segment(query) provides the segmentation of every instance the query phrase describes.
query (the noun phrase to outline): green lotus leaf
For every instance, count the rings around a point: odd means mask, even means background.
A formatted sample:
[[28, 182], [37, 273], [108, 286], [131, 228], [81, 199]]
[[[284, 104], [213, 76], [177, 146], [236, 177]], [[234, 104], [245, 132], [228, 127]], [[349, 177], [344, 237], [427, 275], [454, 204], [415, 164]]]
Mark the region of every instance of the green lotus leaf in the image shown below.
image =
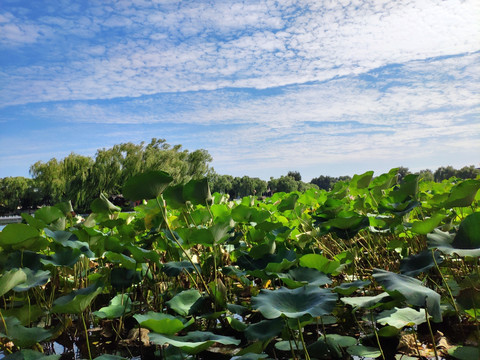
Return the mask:
[[239, 332], [243, 332], [247, 327], [247, 324], [244, 322], [235, 317], [231, 316], [226, 316], [226, 320], [227, 320], [231, 328]]
[[377, 348], [360, 345], [355, 345], [347, 348], [347, 352], [351, 355], [353, 356], [357, 356], [363, 358], [376, 358], [380, 356], [381, 356], [381, 351]]
[[26, 281], [14, 287], [13, 290], [17, 292], [21, 292], [26, 291], [34, 287], [46, 284], [50, 278], [50, 271], [38, 270], [34, 271], [28, 268], [24, 268], [23, 270], [27, 276]]
[[112, 213], [121, 211], [121, 208], [115, 205], [111, 202], [108, 199], [102, 192], [100, 196], [91, 203], [90, 207], [93, 213], [100, 214], [112, 214]]
[[426, 287], [418, 280], [408, 276], [394, 273], [379, 269], [374, 269], [373, 276], [390, 294], [401, 294], [409, 304], [421, 307], [427, 307], [428, 312], [433, 318], [434, 322], [442, 322], [442, 314], [440, 306], [440, 294]]
[[480, 212], [476, 212], [469, 215], [461, 222], [458, 230], [452, 244], [453, 247], [459, 249], [480, 249]]
[[153, 312], [149, 312], [145, 314], [137, 314], [133, 316], [141, 326], [146, 328], [156, 333], [168, 335], [172, 335], [182, 330], [190, 325], [195, 321], [192, 317], [188, 322], [186, 319], [173, 316], [168, 314]]
[[444, 213], [436, 213], [431, 215], [431, 217], [421, 221], [417, 221], [412, 223], [412, 227], [411, 230], [416, 233], [418, 234], [425, 235], [433, 231], [441, 222], [446, 216]]
[[280, 204], [278, 204], [277, 209], [278, 211], [283, 212], [288, 210], [292, 210], [294, 209], [298, 199], [299, 199], [299, 195], [295, 193], [293, 193], [286, 197], [281, 200]]
[[116, 355], [108, 354], [104, 354], [92, 359], [95, 360], [127, 360], [128, 358]]
[[149, 171], [132, 177], [127, 181], [123, 187], [122, 192], [125, 198], [131, 200], [135, 200], [152, 199], [156, 198], [163, 193], [163, 192], [174, 179], [167, 173], [162, 171]]
[[181, 292], [176, 295], [170, 300], [166, 302], [169, 307], [180, 315], [183, 316], [187, 316], [194, 312], [197, 307], [199, 306], [202, 301], [202, 296], [198, 290], [194, 289], [186, 290]]
[[41, 230], [47, 227], [47, 225], [43, 220], [35, 218], [35, 217], [26, 213], [22, 213], [21, 216], [24, 221], [29, 225], [39, 230]]
[[45, 229], [45, 234], [49, 237], [53, 239], [55, 243], [62, 245], [64, 247], [80, 250], [86, 256], [90, 258], [94, 258], [95, 254], [91, 251], [88, 243], [80, 241], [77, 239], [76, 235], [68, 231], [52, 231], [49, 229]]
[[127, 294], [118, 294], [110, 301], [108, 306], [100, 308], [98, 311], [93, 312], [94, 315], [100, 318], [105, 319], [112, 319], [119, 318], [130, 312], [132, 309], [132, 302], [130, 298]]
[[[6, 337], [12, 340], [16, 346], [21, 347], [30, 347], [34, 345], [39, 342], [43, 341], [47, 339], [52, 335], [51, 331], [47, 330], [43, 328], [35, 327], [27, 327], [23, 326], [17, 318], [13, 317], [4, 317], [4, 322], [0, 320], [0, 334], [2, 334], [2, 337]], [[4, 324], [6, 324], [6, 330]]]
[[135, 270], [137, 265], [135, 259], [120, 253], [110, 251], [106, 251], [104, 255], [107, 260], [112, 263], [119, 264], [123, 267], [130, 270]]
[[271, 339], [280, 334], [284, 327], [285, 327], [285, 323], [282, 318], [278, 318], [271, 320], [263, 320], [257, 323], [248, 325], [248, 326], [244, 332], [245, 336], [248, 340], [255, 341], [266, 341]]
[[21, 269], [11, 269], [11, 270], [3, 274], [0, 280], [0, 296], [2, 296], [15, 287], [23, 283], [27, 280], [27, 276], [26, 272]]
[[208, 182], [206, 178], [198, 180], [191, 180], [184, 185], [183, 192], [183, 198], [188, 200], [194, 205], [204, 205], [208, 202], [211, 202], [212, 198]]
[[45, 206], [35, 211], [35, 218], [44, 222], [48, 225], [60, 219], [65, 217], [64, 213], [59, 208], [51, 206]]
[[371, 181], [374, 173], [374, 171], [368, 171], [363, 174], [359, 175], [354, 175], [349, 184], [350, 189], [362, 189], [367, 188]]
[[448, 197], [446, 201], [441, 205], [445, 208], [460, 207], [466, 207], [471, 205], [480, 186], [480, 180], [468, 179], [456, 185], [452, 188]]
[[364, 281], [360, 280], [358, 280], [348, 283], [343, 283], [333, 288], [333, 291], [342, 295], [347, 296], [351, 295], [353, 293], [358, 289], [362, 288], [372, 283], [368, 280]]
[[263, 210], [258, 210], [257, 208], [251, 207], [242, 204], [237, 206], [232, 210], [231, 215], [234, 221], [243, 223], [247, 223], [254, 222], [258, 224], [264, 221], [270, 217], [270, 212]]
[[231, 360], [268, 360], [270, 359], [267, 354], [260, 354], [252, 353], [248, 353], [244, 355], [236, 356], [232, 357]]
[[41, 307], [40, 305], [36, 304], [33, 305], [28, 303], [23, 306], [5, 309], [1, 309], [2, 316], [7, 317], [14, 317], [18, 319], [23, 326], [28, 326], [39, 319], [43, 315], [45, 311]]
[[453, 357], [460, 360], [466, 360], [479, 359], [480, 357], [480, 351], [478, 347], [468, 346], [457, 346], [452, 348], [448, 349], [448, 354]]
[[118, 290], [124, 290], [128, 288], [134, 284], [140, 282], [142, 278], [141, 272], [133, 269], [128, 269], [121, 267], [111, 269], [110, 280], [111, 286]]
[[355, 308], [362, 308], [371, 309], [382, 306], [388, 306], [392, 303], [393, 299], [386, 291], [375, 296], [348, 297], [343, 297], [339, 300]]
[[357, 340], [354, 338], [350, 336], [346, 336], [337, 334], [326, 334], [327, 342], [331, 342], [336, 344], [341, 347], [347, 347], [352, 346], [357, 344]]
[[45, 265], [64, 266], [72, 268], [74, 264], [76, 264], [78, 260], [82, 254], [80, 250], [72, 248], [67, 247], [55, 252], [52, 256], [46, 256], [39, 261]]
[[438, 251], [434, 251], [432, 255], [432, 250], [425, 250], [418, 254], [415, 254], [401, 260], [400, 265], [400, 272], [405, 275], [413, 277], [423, 272], [427, 271], [431, 268], [435, 266], [435, 262], [439, 265], [443, 260], [443, 259]]
[[326, 284], [330, 284], [332, 281], [327, 275], [317, 270], [312, 268], [299, 267], [289, 271], [288, 273], [278, 273], [277, 276], [290, 288], [296, 288], [301, 287], [306, 285], [315, 286], [321, 286]]
[[[31, 226], [24, 224], [16, 223], [6, 225], [4, 229], [0, 233], [0, 247], [4, 248], [25, 249], [41, 249], [38, 243], [40, 243], [39, 238], [40, 233], [37, 229]], [[40, 246], [45, 246], [45, 244], [40, 244]]]
[[425, 309], [416, 310], [411, 308], [399, 308], [395, 307], [394, 309], [386, 310], [382, 311], [376, 318], [377, 322], [383, 325], [389, 325], [393, 326], [398, 329], [408, 326], [419, 325], [426, 322], [426, 318]]
[[184, 336], [167, 336], [155, 333], [150, 333], [149, 336], [151, 342], [157, 345], [162, 345], [169, 344], [179, 348], [189, 354], [196, 354], [207, 349], [215, 343], [219, 343], [225, 345], [238, 345], [241, 341], [231, 337], [218, 335], [205, 331], [193, 331]]
[[29, 349], [23, 349], [21, 350], [13, 353], [4, 357], [3, 360], [40, 360], [38, 359], [45, 360], [57, 360], [61, 358], [61, 355], [46, 355], [43, 353]]
[[307, 254], [300, 257], [299, 261], [301, 266], [315, 269], [323, 273], [328, 274], [337, 273], [343, 265], [338, 261], [328, 259], [324, 256], [319, 254]]
[[133, 257], [137, 263], [144, 263], [148, 260], [154, 263], [158, 263], [160, 255], [156, 251], [152, 250], [147, 250], [135, 245], [127, 245], [126, 247]]
[[100, 284], [93, 284], [88, 287], [73, 291], [69, 294], [65, 296], [56, 299], [53, 304], [51, 311], [54, 313], [81, 314], [90, 304], [96, 296], [102, 292], [103, 288]]
[[283, 340], [276, 343], [275, 344], [275, 348], [280, 351], [284, 351], [288, 352], [292, 351], [292, 349], [295, 351], [301, 351], [303, 350], [303, 346], [301, 342], [295, 342], [287, 340]]
[[476, 212], [469, 215], [462, 221], [456, 234], [455, 235], [435, 229], [433, 233], [427, 235], [429, 242], [429, 247], [436, 248], [442, 252], [449, 255], [456, 254], [462, 257], [470, 256], [471, 257], [476, 257], [480, 256], [480, 212]]
[[194, 267], [191, 262], [187, 261], [183, 261], [177, 262], [172, 261], [172, 262], [165, 263], [162, 269], [165, 273], [168, 276], [175, 277], [179, 275], [184, 270], [189, 272], [192, 273], [195, 271], [199, 271], [201, 269], [200, 268], [199, 264], [195, 264], [196, 266]]
[[316, 287], [306, 286], [295, 289], [290, 289], [282, 287], [275, 290], [268, 290], [262, 289], [260, 294], [252, 299], [252, 307], [260, 311], [265, 318], [270, 319], [274, 319], [283, 315], [290, 318], [298, 318], [308, 313], [313, 317], [330, 314], [335, 306], [337, 295], [326, 289], [321, 289]]

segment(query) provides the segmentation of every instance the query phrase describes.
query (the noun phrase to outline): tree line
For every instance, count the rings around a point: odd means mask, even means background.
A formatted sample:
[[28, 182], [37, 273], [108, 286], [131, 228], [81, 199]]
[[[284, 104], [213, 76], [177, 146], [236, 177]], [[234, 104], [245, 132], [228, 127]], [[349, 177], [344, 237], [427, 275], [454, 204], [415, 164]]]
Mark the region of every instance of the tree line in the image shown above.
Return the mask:
[[[111, 198], [121, 195], [121, 189], [126, 180], [139, 173], [151, 170], [160, 170], [168, 172], [174, 179], [174, 184], [185, 183], [192, 179], [208, 178], [211, 191], [227, 194], [233, 199], [250, 195], [261, 196], [268, 196], [276, 192], [306, 191], [311, 187], [329, 190], [338, 182], [351, 180], [350, 176], [333, 177], [321, 175], [305, 183], [298, 171], [290, 171], [285, 175], [265, 181], [257, 177], [223, 175], [217, 174], [210, 165], [212, 158], [206, 150], [200, 149], [192, 152], [182, 149], [181, 145], [170, 146], [165, 140], [153, 138], [149, 144], [122, 143], [107, 149], [98, 149], [94, 158], [73, 153], [60, 160], [53, 158], [47, 162], [38, 161], [30, 167], [31, 178], [19, 177], [0, 178], [0, 214], [12, 214], [46, 205], [51, 205], [64, 201], [71, 201], [75, 210], [82, 212], [90, 212], [90, 203], [102, 193]], [[454, 177], [464, 179], [478, 177], [480, 170], [471, 165], [457, 170], [451, 166], [441, 167], [434, 171], [428, 169], [417, 172], [423, 179], [437, 182]], [[405, 167], [399, 167], [397, 176], [399, 181], [411, 171]]]

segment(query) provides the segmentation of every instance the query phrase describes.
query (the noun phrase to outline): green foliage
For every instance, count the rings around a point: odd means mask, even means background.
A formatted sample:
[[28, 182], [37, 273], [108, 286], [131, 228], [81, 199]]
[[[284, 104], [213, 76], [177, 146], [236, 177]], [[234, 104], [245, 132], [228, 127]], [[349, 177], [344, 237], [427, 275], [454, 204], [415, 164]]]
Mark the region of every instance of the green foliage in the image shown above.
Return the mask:
[[[124, 212], [104, 194], [88, 204], [94, 212], [85, 219], [73, 216], [74, 207], [69, 201], [43, 207], [31, 215], [23, 214], [24, 224], [9, 224], [0, 233], [0, 297], [0, 330], [3, 341], [12, 340], [20, 357], [36, 358], [36, 353], [25, 352], [25, 347], [38, 347], [62, 334], [70, 336], [83, 327], [87, 333], [94, 334], [89, 328], [110, 328], [123, 339], [128, 339], [128, 331], [140, 326], [139, 338], [148, 330], [153, 344], [162, 346], [159, 358], [188, 358], [188, 354], [199, 354], [203, 359], [220, 350], [227, 357], [250, 359], [289, 356], [307, 359], [309, 352], [318, 359], [340, 359], [352, 354], [358, 356], [379, 356], [389, 348], [383, 342], [396, 341], [407, 331], [417, 331], [419, 340], [431, 335], [423, 329], [433, 322], [445, 321], [466, 331], [466, 325], [478, 320], [478, 258], [480, 254], [478, 179], [452, 179], [436, 183], [397, 168], [378, 176], [369, 172], [336, 182], [329, 192], [313, 187], [304, 192], [299, 190], [303, 183], [296, 171], [271, 182], [296, 185], [294, 192], [274, 192], [271, 197], [260, 198], [253, 178], [238, 178], [239, 187], [227, 191], [250, 192], [244, 198], [231, 200], [218, 193], [211, 194], [212, 185], [204, 178], [192, 178], [177, 184], [174, 176], [159, 170], [137, 173], [140, 152], [134, 147], [123, 147], [122, 161], [134, 170], [123, 186], [125, 198], [143, 201], [130, 212]], [[209, 174], [225, 188], [236, 179]], [[473, 349], [458, 346], [454, 356], [468, 356]], [[68, 159], [69, 169], [74, 169], [75, 156]], [[104, 354], [98, 358], [113, 358]]]

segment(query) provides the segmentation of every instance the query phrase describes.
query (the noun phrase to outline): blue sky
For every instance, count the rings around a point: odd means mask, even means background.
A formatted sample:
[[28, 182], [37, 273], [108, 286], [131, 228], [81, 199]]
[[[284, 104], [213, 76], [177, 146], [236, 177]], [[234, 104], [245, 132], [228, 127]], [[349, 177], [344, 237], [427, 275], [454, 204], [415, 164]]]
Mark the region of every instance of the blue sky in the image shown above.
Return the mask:
[[291, 170], [300, 171], [305, 181], [320, 175], [350, 175], [373, 169], [377, 174], [398, 166], [408, 166], [412, 171], [449, 165], [456, 167], [480, 164], [480, 2], [476, 0], [444, 0], [393, 1], [371, 0], [300, 1], [282, 0], [223, 1], [117, 0], [77, 1], [70, 0], [32, 1], [1, 0], [0, 9], [0, 176], [27, 176], [30, 165], [39, 160], [59, 159], [71, 153], [94, 156], [97, 149], [124, 142], [149, 142], [153, 137], [166, 139], [169, 144], [181, 144], [188, 150], [205, 149], [214, 157], [212, 165], [218, 173], [239, 176], [277, 177]]

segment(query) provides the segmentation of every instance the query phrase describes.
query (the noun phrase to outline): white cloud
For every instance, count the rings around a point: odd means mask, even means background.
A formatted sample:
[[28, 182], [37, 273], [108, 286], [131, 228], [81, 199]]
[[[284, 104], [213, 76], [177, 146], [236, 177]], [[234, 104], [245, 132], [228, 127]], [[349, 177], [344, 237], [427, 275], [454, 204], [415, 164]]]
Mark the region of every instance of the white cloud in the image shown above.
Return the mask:
[[[426, 1], [392, 2], [365, 1], [358, 4], [333, 2], [329, 5], [315, 1], [296, 4], [269, 1], [255, 2], [202, 3], [162, 4], [152, 7], [146, 3], [112, 3], [110, 10], [105, 3], [96, 8], [87, 8], [88, 16], [66, 17], [43, 17], [43, 23], [61, 28], [54, 30], [58, 34], [65, 32], [77, 36], [97, 36], [88, 43], [79, 43], [69, 54], [61, 69], [44, 63], [35, 65], [49, 80], [37, 81], [23, 75], [31, 68], [12, 68], [0, 78], [4, 89], [0, 94], [0, 104], [7, 105], [41, 101], [94, 99], [144, 95], [175, 91], [190, 91], [228, 87], [247, 87], [266, 88], [284, 85], [326, 80], [339, 76], [362, 73], [380, 66], [439, 56], [479, 51], [480, 24], [476, 15], [480, 12], [480, 4], [473, 0], [465, 1], [451, 0], [447, 1], [425, 0]], [[20, 36], [20, 32], [30, 33], [24, 37], [36, 42], [40, 39], [37, 30], [20, 29], [18, 22], [10, 22], [9, 42]], [[108, 30], [111, 26], [122, 29], [124, 36], [114, 36], [107, 42]], [[30, 19], [30, 27], [44, 26]], [[103, 47], [105, 52], [95, 51]]]

